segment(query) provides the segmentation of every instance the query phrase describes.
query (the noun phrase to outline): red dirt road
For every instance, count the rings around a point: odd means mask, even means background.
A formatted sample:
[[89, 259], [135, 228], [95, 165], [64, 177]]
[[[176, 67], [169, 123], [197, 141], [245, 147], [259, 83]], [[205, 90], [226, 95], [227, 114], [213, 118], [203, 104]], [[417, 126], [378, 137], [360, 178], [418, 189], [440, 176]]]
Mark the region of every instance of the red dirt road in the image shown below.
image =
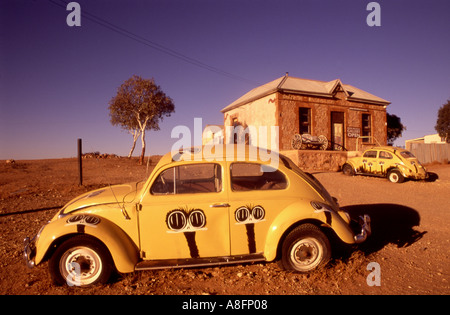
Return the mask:
[[[435, 172], [439, 178], [433, 182], [421, 182], [409, 181], [402, 184], [393, 184], [384, 179], [368, 177], [347, 177], [339, 173], [326, 172], [314, 174], [347, 211], [353, 214], [368, 213], [372, 218], [373, 234], [368, 241], [353, 251], [339, 253], [326, 268], [307, 275], [286, 272], [278, 267], [277, 263], [265, 263], [205, 268], [167, 270], [137, 272], [117, 277], [109, 284], [85, 289], [53, 286], [45, 263], [30, 270], [25, 266], [22, 256], [22, 242], [24, 237], [34, 235], [45, 222], [50, 219], [61, 205], [85, 191], [111, 184], [115, 184], [144, 179], [152, 169], [137, 165], [136, 160], [118, 159], [84, 159], [84, 187], [78, 187], [76, 159], [18, 161], [14, 164], [0, 163], [0, 294], [219, 294], [450, 294], [450, 165], [437, 165], [428, 167], [429, 171]], [[371, 261], [380, 265], [380, 286], [369, 286], [366, 281], [373, 269], [366, 269]]]

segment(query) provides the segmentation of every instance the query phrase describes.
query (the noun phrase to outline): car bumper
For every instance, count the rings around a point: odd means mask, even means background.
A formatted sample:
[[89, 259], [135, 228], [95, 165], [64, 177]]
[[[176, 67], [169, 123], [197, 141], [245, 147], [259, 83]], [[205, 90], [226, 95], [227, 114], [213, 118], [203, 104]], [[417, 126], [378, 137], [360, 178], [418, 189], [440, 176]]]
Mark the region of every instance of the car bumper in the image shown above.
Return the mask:
[[371, 220], [369, 215], [365, 214], [361, 216], [359, 216], [359, 223], [358, 221], [359, 227], [359, 233], [354, 236], [354, 242], [358, 244], [364, 242], [371, 234]]
[[425, 180], [429, 178], [429, 176], [428, 172], [424, 173], [418, 173], [413, 176], [414, 179], [419, 180]]
[[27, 267], [32, 268], [36, 265], [34, 259], [36, 255], [35, 237], [34, 236], [31, 240], [28, 236], [24, 240], [24, 259], [26, 263]]

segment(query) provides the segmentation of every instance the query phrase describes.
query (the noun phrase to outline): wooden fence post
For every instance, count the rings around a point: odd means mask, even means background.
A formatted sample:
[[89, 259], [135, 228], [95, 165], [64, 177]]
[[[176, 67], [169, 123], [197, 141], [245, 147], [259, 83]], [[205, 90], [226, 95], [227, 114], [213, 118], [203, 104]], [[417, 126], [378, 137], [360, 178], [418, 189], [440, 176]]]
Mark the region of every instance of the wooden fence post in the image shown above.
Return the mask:
[[82, 186], [83, 184], [82, 166], [82, 139], [79, 138], [77, 142], [78, 144], [78, 162], [79, 180], [79, 186]]

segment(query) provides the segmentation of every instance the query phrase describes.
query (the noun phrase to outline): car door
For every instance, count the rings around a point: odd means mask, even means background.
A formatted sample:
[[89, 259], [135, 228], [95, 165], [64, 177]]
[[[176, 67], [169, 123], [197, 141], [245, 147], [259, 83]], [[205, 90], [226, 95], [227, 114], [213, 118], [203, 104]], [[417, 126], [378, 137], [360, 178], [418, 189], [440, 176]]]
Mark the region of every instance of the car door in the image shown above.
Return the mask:
[[227, 192], [223, 187], [223, 167], [217, 163], [198, 163], [188, 164], [184, 163], [161, 170], [142, 199], [139, 215], [140, 244], [144, 259], [149, 260], [201, 258], [206, 257], [226, 256], [230, 254], [228, 204]]
[[280, 192], [287, 188], [288, 183], [285, 175], [280, 171], [267, 165], [262, 165], [257, 163], [239, 162], [230, 163], [230, 189], [229, 195], [230, 213], [230, 223], [231, 255], [242, 255], [262, 253], [264, 248], [267, 233], [271, 223], [278, 213], [283, 210], [290, 201], [280, 197]]
[[378, 163], [378, 171], [381, 175], [385, 176], [392, 163], [393, 157], [391, 153], [386, 151], [381, 150], [380, 152], [379, 150]]
[[375, 150], [369, 150], [364, 153], [364, 154], [362, 158], [362, 165], [360, 169], [361, 173], [372, 174], [376, 174], [378, 167], [377, 155], [377, 151]]

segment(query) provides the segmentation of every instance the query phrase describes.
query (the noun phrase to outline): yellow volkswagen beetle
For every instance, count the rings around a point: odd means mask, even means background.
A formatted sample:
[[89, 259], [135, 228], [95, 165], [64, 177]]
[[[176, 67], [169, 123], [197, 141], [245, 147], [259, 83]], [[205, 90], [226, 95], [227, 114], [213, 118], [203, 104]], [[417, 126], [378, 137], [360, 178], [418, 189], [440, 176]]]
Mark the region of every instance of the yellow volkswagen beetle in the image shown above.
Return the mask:
[[279, 258], [286, 269], [302, 272], [307, 272], [326, 264], [331, 256], [331, 240], [335, 239], [348, 244], [362, 243], [370, 233], [370, 218], [366, 215], [360, 217], [356, 225], [347, 213], [340, 210], [336, 202], [314, 177], [303, 172], [287, 157], [276, 154], [277, 163], [253, 156], [248, 152], [259, 152], [246, 145], [242, 151], [233, 144], [210, 148], [196, 148], [169, 153], [162, 157], [147, 181], [107, 187], [86, 193], [68, 203], [32, 238], [25, 238], [25, 259], [30, 268], [49, 259], [49, 270], [54, 283], [83, 286], [106, 282], [113, 271], [125, 273], [148, 269], [201, 266], [257, 261], [272, 261]]
[[425, 179], [429, 176], [426, 170], [412, 153], [404, 149], [386, 146], [382, 146], [365, 150], [361, 157], [356, 157], [348, 159], [341, 169], [345, 175], [353, 175], [357, 174], [387, 177], [390, 182], [397, 183], [401, 183], [406, 179]]

